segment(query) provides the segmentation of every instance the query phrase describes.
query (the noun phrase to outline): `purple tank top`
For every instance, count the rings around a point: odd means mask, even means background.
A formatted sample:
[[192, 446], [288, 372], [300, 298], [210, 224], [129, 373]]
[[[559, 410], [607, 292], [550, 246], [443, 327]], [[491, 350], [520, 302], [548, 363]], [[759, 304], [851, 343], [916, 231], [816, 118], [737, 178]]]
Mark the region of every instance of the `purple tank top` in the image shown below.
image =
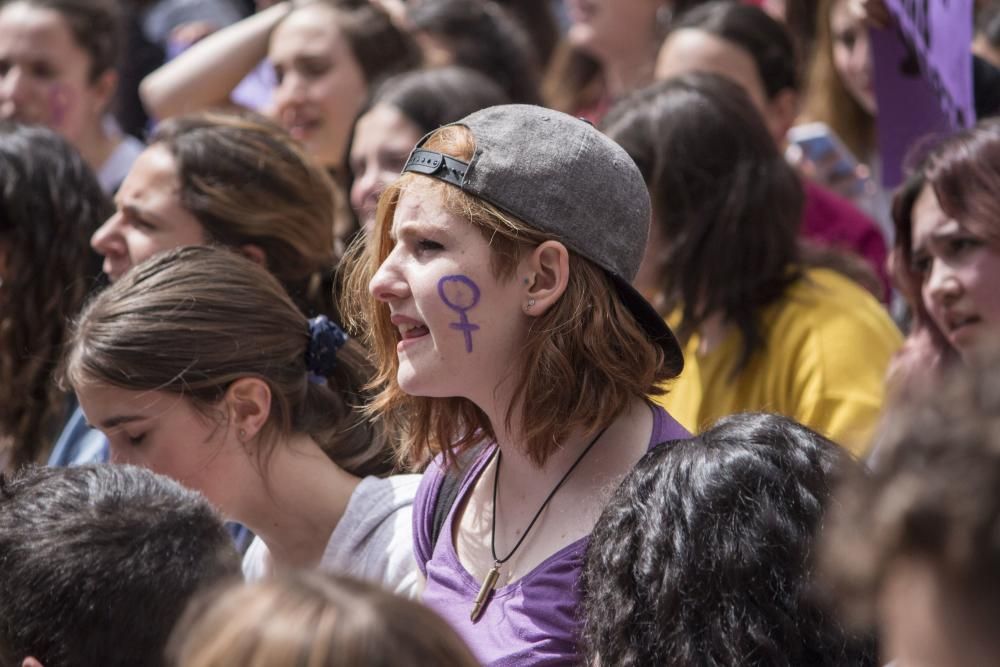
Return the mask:
[[[417, 493], [414, 505], [414, 532], [416, 561], [427, 580], [422, 601], [446, 620], [467, 643], [480, 662], [491, 666], [558, 665], [575, 665], [579, 663], [577, 648], [578, 621], [576, 612], [579, 596], [577, 581], [582, 568], [589, 536], [579, 539], [556, 552], [529, 573], [510, 585], [496, 588], [480, 618], [474, 624], [469, 617], [473, 602], [482, 583], [471, 576], [460, 562], [454, 547], [452, 528], [455, 510], [489, 460], [495, 446], [486, 448], [467, 473], [461, 484], [457, 499], [440, 531], [438, 542], [431, 545], [430, 536], [435, 504], [444, 476], [438, 460], [428, 467]], [[687, 438], [691, 435], [660, 407], [652, 407], [654, 420], [649, 447], [671, 440]]]

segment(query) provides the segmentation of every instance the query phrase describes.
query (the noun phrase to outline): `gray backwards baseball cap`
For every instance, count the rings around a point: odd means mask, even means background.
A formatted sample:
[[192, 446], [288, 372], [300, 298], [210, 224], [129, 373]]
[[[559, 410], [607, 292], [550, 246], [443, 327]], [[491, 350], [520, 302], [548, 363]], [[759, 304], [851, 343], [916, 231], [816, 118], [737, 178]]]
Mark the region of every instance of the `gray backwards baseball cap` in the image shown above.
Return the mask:
[[475, 154], [469, 163], [421, 147], [432, 133], [422, 138], [410, 155], [402, 172], [414, 172], [441, 179], [495, 206], [565, 244], [572, 251], [594, 262], [609, 274], [623, 302], [652, 340], [665, 350], [667, 364], [678, 374], [683, 366], [683, 355], [675, 337], [658, 312], [629, 284], [637, 272], [644, 253], [651, 216], [650, 196], [640, 171], [626, 151], [587, 122], [548, 108], [528, 105], [500, 105], [477, 111], [452, 124], [468, 127], [475, 139]]

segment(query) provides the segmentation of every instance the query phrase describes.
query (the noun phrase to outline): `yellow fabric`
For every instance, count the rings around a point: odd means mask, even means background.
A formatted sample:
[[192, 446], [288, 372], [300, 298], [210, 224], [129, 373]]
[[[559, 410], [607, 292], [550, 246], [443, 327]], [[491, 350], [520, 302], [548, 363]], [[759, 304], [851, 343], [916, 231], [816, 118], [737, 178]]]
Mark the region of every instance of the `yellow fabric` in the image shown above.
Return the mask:
[[[735, 328], [728, 332], [724, 341], [704, 355], [697, 353], [701, 338], [696, 334], [684, 345], [685, 367], [682, 375], [669, 386], [669, 394], [655, 399], [678, 421], [694, 434], [709, 427], [720, 417], [743, 411], [764, 411], [784, 414], [818, 431], [860, 456], [867, 450], [882, 405], [887, 364], [902, 343], [900, 333], [879, 302], [858, 284], [829, 269], [814, 269], [789, 289], [786, 299], [767, 308], [762, 318], [766, 347], [755, 354], [746, 368], [736, 378], [731, 378], [732, 366], [739, 354], [742, 340]], [[666, 320], [675, 324], [680, 314], [676, 312]]]

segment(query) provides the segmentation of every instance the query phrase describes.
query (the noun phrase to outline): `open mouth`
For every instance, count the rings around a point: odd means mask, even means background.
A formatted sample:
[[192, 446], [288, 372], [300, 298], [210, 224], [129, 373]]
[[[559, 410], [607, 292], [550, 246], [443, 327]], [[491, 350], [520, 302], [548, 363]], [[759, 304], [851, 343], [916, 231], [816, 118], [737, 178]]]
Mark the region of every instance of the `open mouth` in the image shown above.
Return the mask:
[[429, 329], [423, 325], [406, 323], [408, 324], [399, 324], [397, 328], [403, 341], [411, 340], [425, 336], [429, 333]]
[[298, 140], [302, 140], [315, 132], [320, 125], [320, 120], [301, 118], [294, 118], [290, 121], [286, 122], [285, 126], [287, 130], [292, 137]]
[[975, 325], [981, 322], [981, 318], [975, 315], [963, 315], [959, 316], [949, 316], [946, 321], [947, 331], [949, 335], [957, 334], [965, 331], [970, 327]]

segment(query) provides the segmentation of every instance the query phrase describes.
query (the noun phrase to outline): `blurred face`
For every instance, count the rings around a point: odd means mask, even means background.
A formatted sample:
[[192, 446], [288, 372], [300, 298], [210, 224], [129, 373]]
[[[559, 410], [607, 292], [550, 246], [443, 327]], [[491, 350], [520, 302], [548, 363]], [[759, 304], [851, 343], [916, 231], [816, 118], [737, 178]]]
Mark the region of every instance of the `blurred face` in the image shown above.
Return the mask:
[[949, 342], [967, 362], [977, 347], [986, 340], [995, 340], [1000, 326], [1000, 249], [944, 213], [931, 189], [926, 186], [916, 201], [912, 214], [912, 268], [921, 276], [921, 293], [924, 304], [932, 320]]
[[[657, 61], [655, 75], [658, 80], [666, 79], [684, 74], [695, 72], [711, 73], [723, 76], [740, 85], [750, 97], [769, 125], [773, 135], [777, 133], [782, 137], [785, 130], [770, 127], [776, 122], [764, 84], [761, 79], [752, 56], [743, 49], [730, 42], [700, 30], [692, 29], [682, 29], [671, 34], [660, 49]], [[783, 118], [780, 124], [785, 125]]]
[[362, 71], [337, 25], [335, 11], [320, 4], [313, 4], [294, 11], [275, 29], [270, 42], [269, 57], [275, 68], [278, 84], [274, 97], [273, 116], [297, 139], [301, 141], [312, 156], [323, 166], [338, 166], [342, 163], [352, 123], [367, 95], [367, 85]]
[[830, 23], [833, 41], [832, 56], [834, 66], [845, 87], [858, 104], [870, 114], [874, 115], [876, 111], [872, 59], [868, 29], [862, 21], [851, 15], [848, 0], [835, 0], [831, 8]]
[[496, 279], [491, 268], [491, 249], [485, 237], [467, 221], [447, 211], [442, 204], [443, 192], [426, 178], [414, 181], [400, 197], [390, 231], [394, 245], [370, 283], [370, 292], [389, 309], [393, 325], [397, 328], [398, 383], [401, 389], [411, 395], [435, 397], [465, 397], [480, 405], [492, 404], [496, 387], [512, 373], [511, 364], [517, 359], [528, 329], [528, 319], [521, 310], [525, 300], [520, 269], [511, 280]]
[[881, 647], [885, 661], [893, 660], [894, 667], [969, 667], [994, 664], [996, 660], [996, 643], [991, 618], [983, 618], [960, 597], [955, 588], [947, 584], [932, 564], [913, 558], [902, 558], [892, 563], [878, 599], [878, 623], [881, 634]]
[[104, 257], [103, 270], [113, 282], [133, 266], [159, 252], [182, 246], [206, 244], [207, 238], [201, 223], [180, 203], [180, 186], [174, 158], [166, 147], [155, 143], [138, 157], [116, 195], [115, 200], [117, 211], [91, 237], [91, 246]]
[[101, 117], [113, 88], [113, 75], [102, 76], [95, 83], [90, 80], [91, 57], [76, 42], [68, 25], [58, 12], [14, 2], [0, 9], [0, 118], [47, 126], [63, 135], [73, 144], [79, 145], [81, 137], [99, 127]]
[[245, 450], [233, 431], [224, 424], [215, 423], [197, 411], [189, 400], [177, 394], [163, 391], [132, 391], [93, 381], [77, 389], [76, 393], [88, 423], [106, 435], [110, 444], [112, 462], [138, 465], [172, 478], [187, 487], [200, 492], [230, 517], [237, 489], [232, 474], [245, 459]]
[[642, 46], [655, 35], [657, 9], [666, 4], [663, 0], [568, 0], [567, 7], [571, 23], [567, 36], [571, 43], [601, 60], [610, 59], [623, 52], [627, 53], [635, 50], [637, 39]]
[[366, 231], [370, 231], [374, 222], [378, 198], [385, 186], [398, 177], [410, 152], [422, 136], [420, 128], [395, 107], [380, 103], [363, 115], [356, 124], [350, 155], [350, 168], [354, 178], [350, 193], [351, 205]]

